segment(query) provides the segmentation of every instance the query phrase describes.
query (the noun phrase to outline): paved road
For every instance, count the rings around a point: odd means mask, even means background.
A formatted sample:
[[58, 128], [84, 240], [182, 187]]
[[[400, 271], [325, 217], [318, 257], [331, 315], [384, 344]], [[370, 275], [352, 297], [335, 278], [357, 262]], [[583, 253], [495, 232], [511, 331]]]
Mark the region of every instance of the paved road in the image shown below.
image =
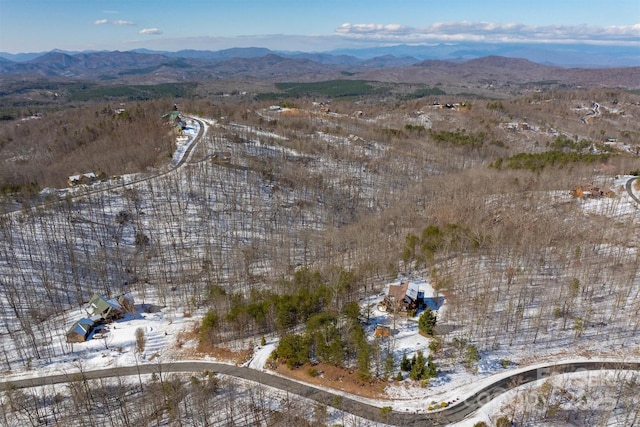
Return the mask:
[[640, 204], [640, 198], [637, 197], [634, 193], [632, 187], [633, 182], [637, 179], [638, 179], [638, 177], [634, 177], [627, 180], [627, 181], [625, 186], [627, 191], [630, 196], [636, 203]]
[[[86, 371], [81, 373], [50, 375], [36, 378], [8, 380], [0, 381], [0, 391], [12, 388], [24, 388], [64, 383], [86, 379], [94, 379], [157, 373], [200, 372], [208, 370], [221, 374], [252, 381], [292, 393], [376, 422], [405, 426], [436, 426], [459, 422], [485, 404], [506, 391], [519, 385], [548, 377], [554, 374], [608, 369], [629, 370], [640, 370], [640, 362], [584, 362], [568, 363], [527, 370], [499, 380], [479, 390], [471, 396], [442, 411], [422, 414], [404, 413], [394, 412], [384, 415], [380, 408], [346, 397], [281, 377], [249, 368], [210, 362], [175, 362], [166, 364], [147, 364], [135, 366]], [[190, 156], [191, 151], [203, 134], [204, 124], [198, 120], [201, 129], [180, 163], [175, 168], [163, 173], [169, 173], [182, 165]], [[635, 177], [626, 182], [626, 190], [634, 200], [640, 204], [640, 199], [634, 195], [631, 186]], [[429, 404], [425, 402], [425, 409]]]
[[[546, 378], [555, 374], [608, 369], [623, 370], [640, 370], [640, 362], [593, 362], [587, 361], [561, 364], [527, 370], [499, 380], [479, 390], [471, 396], [442, 411], [420, 414], [394, 412], [384, 415], [380, 408], [346, 397], [278, 376], [249, 368], [211, 362], [176, 362], [164, 364], [147, 364], [135, 366], [86, 371], [82, 373], [60, 374], [26, 379], [6, 380], [0, 381], [0, 391], [12, 388], [24, 388], [64, 383], [86, 379], [94, 379], [157, 373], [163, 375], [167, 373], [212, 371], [221, 374], [252, 381], [292, 393], [376, 422], [402, 426], [439, 426], [461, 421], [480, 407], [511, 388], [533, 381]], [[425, 408], [429, 405], [425, 401]]]

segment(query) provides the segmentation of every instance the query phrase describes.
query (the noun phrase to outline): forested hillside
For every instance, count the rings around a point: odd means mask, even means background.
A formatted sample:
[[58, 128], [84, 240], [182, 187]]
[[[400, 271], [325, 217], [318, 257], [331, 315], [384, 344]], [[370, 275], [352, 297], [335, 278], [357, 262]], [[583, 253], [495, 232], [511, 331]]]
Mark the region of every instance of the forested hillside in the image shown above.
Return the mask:
[[[4, 350], [0, 364], [6, 370], [35, 369], [63, 356], [71, 358], [78, 347], [55, 338], [71, 320], [69, 313], [83, 306], [95, 292], [111, 296], [124, 292], [195, 320], [198, 326], [176, 339], [181, 347], [191, 341], [198, 356], [231, 351], [267, 336], [281, 339], [273, 363], [279, 370], [328, 366], [357, 372], [358, 385], [385, 385], [394, 379], [413, 381], [400, 366], [403, 354], [391, 344], [369, 338], [363, 330], [367, 313], [362, 301], [383, 291], [384, 284], [399, 277], [424, 277], [446, 301], [424, 357], [434, 366], [430, 378], [461, 370], [473, 376], [480, 360], [503, 360], [506, 366], [541, 360], [560, 360], [568, 354], [638, 357], [640, 296], [637, 204], [624, 186], [640, 169], [640, 95], [628, 91], [605, 89], [539, 91], [491, 99], [424, 91], [412, 96], [373, 92], [336, 99], [297, 92], [295, 97], [265, 101], [240, 95], [117, 103], [97, 102], [52, 111], [32, 120], [0, 122], [2, 213], [0, 220], [0, 335]], [[175, 104], [184, 116], [199, 119], [204, 131], [184, 165], [168, 168], [178, 131], [165, 117]], [[190, 382], [190, 396], [176, 383], [164, 384], [186, 408], [157, 405], [175, 420], [190, 420], [206, 390], [232, 387], [206, 378]], [[45, 187], [62, 189], [69, 175], [90, 172], [105, 172], [105, 182], [41, 194]], [[589, 198], [577, 197], [576, 187], [586, 184], [603, 190]], [[142, 403], [134, 397], [131, 408]]]

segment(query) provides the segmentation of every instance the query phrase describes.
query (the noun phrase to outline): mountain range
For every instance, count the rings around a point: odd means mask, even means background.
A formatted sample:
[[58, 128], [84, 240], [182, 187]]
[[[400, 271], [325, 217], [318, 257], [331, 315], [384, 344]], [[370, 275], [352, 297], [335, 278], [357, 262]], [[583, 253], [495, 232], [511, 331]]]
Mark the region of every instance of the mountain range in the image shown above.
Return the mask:
[[[21, 54], [0, 53], [0, 76], [12, 76], [24, 78], [63, 78], [107, 81], [112, 80], [142, 83], [154, 83], [239, 77], [249, 77], [265, 79], [299, 78], [310, 79], [342, 78], [356, 74], [358, 78], [382, 81], [399, 81], [432, 84], [465, 79], [479, 83], [507, 82], [521, 84], [533, 81], [549, 80], [561, 84], [622, 86], [636, 89], [640, 86], [640, 53], [633, 49], [590, 46], [579, 49], [574, 46], [561, 46], [458, 44], [459, 45], [414, 46], [403, 45], [365, 49], [332, 51], [327, 53], [282, 52], [261, 48], [235, 48], [217, 51], [182, 50], [175, 52], [165, 52], [142, 49], [130, 51], [100, 51], [68, 52], [57, 50], [43, 53]], [[582, 65], [569, 67], [574, 62]]]
[[[218, 61], [234, 58], [253, 58], [273, 54], [290, 58], [304, 58], [327, 64], [350, 64], [383, 56], [392, 56], [417, 62], [429, 59], [435, 59], [459, 62], [486, 56], [499, 56], [528, 59], [533, 62], [563, 67], [582, 68], [596, 68], [640, 66], [640, 49], [636, 46], [608, 46], [577, 44], [491, 43], [474, 43], [469, 42], [431, 45], [400, 45], [332, 50], [328, 52], [304, 52], [278, 51], [260, 47], [242, 48], [234, 48], [215, 51], [186, 49], [174, 52], [143, 49], [136, 49], [132, 52], [148, 54], [159, 54], [167, 57]], [[51, 52], [27, 53], [13, 53], [0, 52], [0, 64], [4, 64], [4, 59], [14, 62], [26, 62]], [[73, 55], [81, 53], [96, 53], [91, 51], [78, 52], [56, 50], [52, 51]]]

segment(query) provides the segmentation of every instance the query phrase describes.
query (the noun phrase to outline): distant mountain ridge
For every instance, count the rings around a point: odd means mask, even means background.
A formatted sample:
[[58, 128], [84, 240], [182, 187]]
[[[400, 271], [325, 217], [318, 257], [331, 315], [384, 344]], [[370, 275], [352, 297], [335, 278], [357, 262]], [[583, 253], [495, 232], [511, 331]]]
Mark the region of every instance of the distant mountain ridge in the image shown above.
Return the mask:
[[256, 77], [313, 73], [324, 74], [349, 70], [356, 71], [364, 69], [405, 66], [419, 62], [414, 58], [398, 58], [388, 55], [379, 58], [363, 59], [345, 55], [313, 54], [298, 53], [285, 55], [264, 48], [235, 48], [216, 52], [187, 50], [176, 52], [157, 52], [148, 50], [128, 51], [110, 51], [86, 52], [71, 54], [56, 50], [19, 62], [0, 58], [0, 75], [27, 75], [92, 79], [99, 78], [118, 78], [128, 75], [139, 75], [152, 74], [170, 79], [226, 77], [232, 75], [248, 75]]
[[[564, 67], [581, 68], [599, 68], [640, 66], [640, 50], [638, 46], [607, 46], [575, 44], [495, 43], [451, 43], [432, 45], [400, 45], [344, 49], [320, 52], [282, 51], [259, 47], [233, 48], [214, 51], [187, 49], [173, 52], [144, 49], [135, 49], [130, 52], [146, 54], [158, 54], [166, 57], [221, 61], [234, 58], [249, 58], [262, 57], [270, 53], [289, 58], [307, 58], [323, 64], [352, 65], [360, 61], [389, 56], [397, 58], [413, 59], [418, 62], [430, 59], [460, 62], [487, 56], [498, 56], [527, 59], [533, 62]], [[96, 53], [109, 51], [97, 51], [71, 52], [56, 49], [50, 52], [12, 54], [0, 51], [0, 57], [15, 62], [26, 62], [48, 53], [55, 52], [64, 53], [72, 56], [81, 53]]]
[[[640, 88], [640, 67], [580, 68], [568, 68], [534, 62], [524, 58], [490, 55], [469, 59], [459, 58], [447, 60], [437, 59], [419, 59], [413, 56], [396, 56], [388, 53], [378, 56], [362, 58], [345, 54], [336, 55], [324, 53], [280, 53], [261, 48], [237, 48], [217, 52], [188, 50], [178, 52], [132, 51], [108, 51], [84, 52], [72, 54], [57, 50], [38, 55], [29, 60], [19, 62], [0, 58], [0, 76], [16, 76], [22, 78], [62, 78], [80, 80], [99, 80], [146, 84], [242, 77], [279, 81], [296, 79], [301, 80], [322, 80], [342, 78], [353, 78], [383, 81], [427, 84], [450, 83], [474, 83], [478, 85], [511, 84], [526, 84], [538, 81], [548, 81], [560, 85], [581, 85]], [[405, 47], [410, 50], [415, 47]]]

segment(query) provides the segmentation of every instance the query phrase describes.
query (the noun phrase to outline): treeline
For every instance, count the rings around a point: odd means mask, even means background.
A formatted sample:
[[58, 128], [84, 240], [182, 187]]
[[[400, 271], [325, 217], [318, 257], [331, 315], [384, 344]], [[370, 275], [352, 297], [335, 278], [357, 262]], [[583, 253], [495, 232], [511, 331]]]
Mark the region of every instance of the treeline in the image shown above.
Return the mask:
[[32, 81], [5, 81], [0, 91], [0, 121], [10, 121], [39, 114], [46, 114], [80, 106], [79, 103], [94, 102], [136, 102], [169, 98], [182, 102], [198, 96], [199, 84], [191, 82], [134, 85], [130, 84], [116, 84], [112, 81], [118, 79], [110, 76], [101, 76], [102, 82], [76, 81], [61, 81], [44, 79]]
[[613, 154], [607, 153], [589, 153], [567, 152], [555, 150], [538, 153], [520, 153], [505, 159], [499, 158], [490, 164], [490, 168], [500, 169], [525, 169], [536, 172], [542, 171], [545, 167], [553, 167], [562, 168], [570, 164], [584, 163], [588, 164], [599, 163], [607, 163]]
[[183, 98], [193, 96], [197, 85], [196, 83], [166, 83], [154, 85], [100, 85], [88, 83], [81, 86], [75, 85], [68, 88], [69, 94], [69, 98], [74, 101], [112, 101], [116, 100], [121, 101], [144, 101], [165, 98]]
[[429, 96], [435, 96], [446, 95], [446, 92], [441, 89], [437, 87], [425, 87], [423, 88], [419, 88], [405, 95], [401, 95], [400, 98], [401, 100], [406, 101], [416, 99], [420, 99]]
[[365, 96], [382, 93], [386, 90], [376, 86], [371, 82], [363, 80], [330, 80], [328, 81], [314, 82], [306, 83], [302, 82], [290, 83], [275, 83], [276, 88], [285, 92], [288, 97], [294, 97], [321, 95], [336, 98], [344, 98], [360, 96]]
[[442, 89], [435, 87], [420, 87], [413, 89], [410, 85], [402, 84], [393, 84], [362, 80], [337, 79], [317, 82], [286, 82], [276, 83], [275, 87], [282, 92], [261, 92], [256, 95], [256, 100], [262, 100], [322, 96], [339, 100], [345, 100], [353, 98], [366, 97], [381, 95], [395, 95], [398, 100], [405, 101], [419, 99], [429, 96], [435, 96], [446, 95]]
[[454, 146], [474, 148], [479, 148], [485, 145], [485, 143], [501, 147], [505, 146], [504, 142], [496, 140], [492, 140], [487, 142], [488, 136], [485, 132], [471, 133], [467, 133], [463, 128], [462, 130], [450, 131], [439, 131], [431, 130], [429, 134], [431, 139], [439, 143], [446, 143]]

